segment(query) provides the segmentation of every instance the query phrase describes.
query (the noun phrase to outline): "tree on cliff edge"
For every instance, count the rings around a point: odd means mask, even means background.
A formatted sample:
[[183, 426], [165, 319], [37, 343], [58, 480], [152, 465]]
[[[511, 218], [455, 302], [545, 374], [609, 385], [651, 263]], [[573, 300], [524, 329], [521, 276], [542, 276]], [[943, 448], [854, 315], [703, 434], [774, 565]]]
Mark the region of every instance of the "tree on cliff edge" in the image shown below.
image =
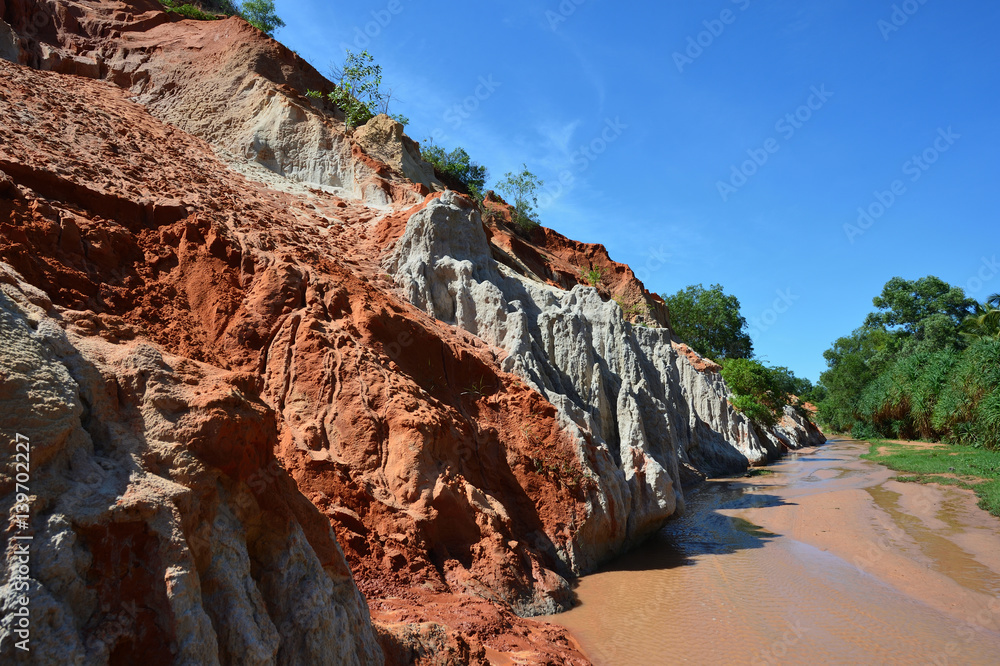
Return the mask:
[[274, 32], [278, 28], [285, 27], [285, 22], [277, 15], [275, 7], [274, 0], [246, 0], [240, 4], [240, 14], [248, 23], [272, 37]]
[[720, 362], [729, 359], [747, 359], [753, 356], [752, 340], [746, 330], [748, 325], [740, 310], [740, 303], [737, 297], [725, 294], [721, 285], [713, 285], [707, 290], [700, 284], [690, 286], [672, 295], [662, 295], [670, 311], [671, 326], [677, 337], [701, 355]]

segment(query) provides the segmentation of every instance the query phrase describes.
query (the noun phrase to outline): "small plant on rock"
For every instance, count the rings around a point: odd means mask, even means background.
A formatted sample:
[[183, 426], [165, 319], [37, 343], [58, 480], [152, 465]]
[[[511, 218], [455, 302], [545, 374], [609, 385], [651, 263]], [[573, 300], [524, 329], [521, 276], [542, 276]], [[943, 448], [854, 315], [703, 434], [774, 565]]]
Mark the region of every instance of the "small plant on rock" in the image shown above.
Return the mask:
[[597, 287], [603, 278], [606, 271], [604, 268], [596, 267], [591, 266], [590, 270], [584, 269], [581, 274], [583, 279], [592, 287]]
[[274, 0], [245, 0], [241, 3], [239, 11], [241, 16], [250, 24], [271, 37], [278, 28], [285, 27], [285, 22], [277, 15]]
[[500, 208], [495, 204], [485, 201], [482, 203], [482, 219], [488, 224], [495, 225], [504, 220], [504, 216]]
[[[373, 58], [366, 50], [356, 54], [348, 50], [346, 59], [342, 68], [335, 68], [331, 75], [337, 79], [334, 90], [326, 95], [317, 90], [307, 90], [306, 97], [318, 100], [327, 99], [343, 111], [346, 125], [349, 129], [363, 125], [373, 118], [377, 109], [387, 113], [390, 95], [381, 91], [382, 75], [381, 66], [375, 63]], [[409, 124], [409, 119], [399, 114], [389, 116], [404, 125]]]
[[166, 12], [180, 15], [190, 19], [201, 20], [214, 20], [218, 18], [217, 16], [204, 11], [196, 5], [175, 0], [160, 0]]
[[[621, 309], [625, 319], [629, 320], [647, 315], [652, 311], [649, 305], [640, 301], [629, 305], [620, 297], [615, 297], [614, 299]], [[644, 324], [639, 321], [640, 326]]]
[[381, 66], [375, 63], [373, 57], [366, 51], [356, 54], [348, 50], [346, 60], [341, 72], [340, 79], [334, 91], [328, 96], [345, 114], [345, 121], [348, 127], [357, 127], [366, 123], [374, 115], [370, 108], [378, 106], [382, 97], [380, 89], [382, 78]]
[[432, 139], [426, 141], [421, 153], [422, 158], [433, 166], [437, 174], [447, 186], [466, 192], [477, 201], [483, 200], [485, 183], [488, 177], [487, 168], [474, 162], [463, 148], [458, 147], [449, 152], [442, 147], [434, 143]]
[[481, 377], [478, 383], [474, 382], [461, 394], [464, 395], [471, 395], [477, 398], [481, 398], [485, 396], [487, 392], [486, 379]]
[[540, 226], [534, 207], [537, 206], [537, 189], [545, 184], [534, 174], [528, 170], [525, 163], [521, 172], [508, 172], [503, 180], [496, 187], [510, 197], [514, 210], [514, 220], [522, 231], [526, 233]]

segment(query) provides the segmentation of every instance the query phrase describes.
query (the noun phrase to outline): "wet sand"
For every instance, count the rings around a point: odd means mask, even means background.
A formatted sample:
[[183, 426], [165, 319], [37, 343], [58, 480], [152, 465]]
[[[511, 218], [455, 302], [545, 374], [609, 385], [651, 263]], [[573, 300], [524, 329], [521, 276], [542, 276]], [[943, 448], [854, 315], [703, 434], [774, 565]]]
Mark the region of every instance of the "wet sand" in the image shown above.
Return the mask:
[[898, 483], [888, 469], [858, 458], [869, 449], [867, 444], [841, 439], [789, 457], [768, 469], [775, 473], [757, 478], [707, 482], [689, 495], [687, 514], [672, 522], [647, 545], [581, 581], [577, 589], [580, 606], [547, 620], [567, 626], [595, 664], [741, 663], [904, 664], [1000, 664], [1000, 520], [977, 508], [974, 493], [956, 488]]

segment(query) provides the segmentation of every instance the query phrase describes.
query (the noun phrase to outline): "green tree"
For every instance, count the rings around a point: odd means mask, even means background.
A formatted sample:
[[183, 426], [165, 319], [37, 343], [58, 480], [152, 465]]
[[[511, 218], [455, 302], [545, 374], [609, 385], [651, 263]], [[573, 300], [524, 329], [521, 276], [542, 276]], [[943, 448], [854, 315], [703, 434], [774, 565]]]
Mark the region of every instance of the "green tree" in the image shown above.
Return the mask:
[[819, 379], [828, 392], [819, 406], [821, 421], [838, 431], [851, 431], [857, 436], [911, 436], [915, 432], [930, 437], [930, 414], [935, 396], [956, 357], [941, 353], [961, 351], [967, 343], [961, 332], [972, 325], [964, 322], [976, 311], [977, 302], [966, 297], [964, 291], [932, 276], [912, 281], [896, 277], [886, 283], [880, 295], [872, 300], [876, 310], [868, 315], [863, 326], [848, 336], [837, 340], [832, 348], [824, 353], [829, 368]]
[[767, 427], [775, 426], [782, 417], [785, 405], [790, 404], [791, 399], [787, 390], [789, 382], [789, 374], [786, 369], [768, 368], [758, 361], [744, 358], [732, 358], [723, 363], [722, 375], [732, 393], [731, 402], [736, 409], [742, 412], [753, 421]]
[[279, 28], [285, 27], [285, 22], [277, 15], [274, 0], [244, 0], [240, 6], [240, 14], [249, 24], [257, 28], [270, 36]]
[[783, 366], [777, 366], [770, 369], [775, 376], [777, 382], [784, 392], [790, 395], [794, 395], [804, 401], [811, 395], [815, 388], [811, 380], [804, 378], [797, 377], [792, 370]]
[[1000, 294], [992, 294], [984, 304], [977, 304], [974, 313], [964, 320], [959, 333], [969, 342], [984, 338], [994, 338], [1000, 340]]
[[747, 320], [741, 315], [739, 299], [735, 296], [725, 294], [722, 285], [714, 284], [707, 290], [700, 284], [691, 286], [672, 295], [662, 295], [669, 309], [671, 326], [677, 337], [703, 356], [719, 361], [735, 358], [750, 358], [753, 354], [753, 345], [747, 330]]
[[429, 139], [421, 151], [423, 159], [433, 166], [438, 176], [445, 184], [454, 189], [467, 193], [478, 201], [483, 198], [485, 184], [488, 178], [488, 169], [472, 161], [467, 152], [461, 146], [449, 152]]
[[527, 232], [541, 225], [534, 209], [537, 204], [537, 190], [545, 183], [528, 170], [525, 163], [521, 172], [507, 172], [504, 179], [496, 187], [510, 197], [514, 210], [514, 220], [523, 231]]
[[846, 432], [851, 430], [858, 419], [857, 414], [858, 403], [867, 385], [888, 368], [894, 362], [896, 341], [890, 333], [881, 327], [875, 328], [861, 327], [848, 336], [840, 338], [824, 354], [829, 369], [821, 375], [820, 382], [827, 390], [827, 396], [819, 405], [819, 420], [838, 432]]
[[365, 50], [358, 54], [348, 50], [343, 67], [335, 73], [338, 79], [334, 90], [327, 97], [344, 112], [347, 128], [357, 127], [364, 124], [374, 116], [372, 109], [376, 109], [383, 105], [386, 96], [381, 92], [382, 73], [381, 66], [375, 63], [373, 57]]
[[897, 350], [904, 355], [920, 351], [928, 352], [950, 347], [964, 347], [959, 331], [964, 320], [976, 311], [976, 301], [967, 297], [961, 288], [953, 286], [934, 276], [929, 276], [912, 281], [895, 276], [886, 283], [880, 296], [873, 299], [873, 303], [878, 310], [868, 315], [864, 326], [871, 328], [882, 327], [891, 332], [898, 341]]

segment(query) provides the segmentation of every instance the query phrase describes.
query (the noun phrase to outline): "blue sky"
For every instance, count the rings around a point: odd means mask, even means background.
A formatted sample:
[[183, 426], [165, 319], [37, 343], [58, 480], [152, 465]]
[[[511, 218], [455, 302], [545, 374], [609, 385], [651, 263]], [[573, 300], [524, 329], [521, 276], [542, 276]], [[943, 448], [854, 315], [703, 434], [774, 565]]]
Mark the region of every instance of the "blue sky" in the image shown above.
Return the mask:
[[523, 163], [547, 182], [539, 206], [542, 223], [574, 239], [605, 244], [613, 259], [630, 264], [653, 292], [672, 292], [694, 283], [719, 283], [740, 299], [760, 358], [815, 380], [825, 368], [822, 351], [861, 323], [885, 282], [897, 275], [912, 279], [932, 274], [967, 289], [980, 300], [1000, 289], [998, 205], [1000, 73], [1000, 3], [989, 0], [826, 0], [722, 0], [651, 3], [596, 0], [419, 3], [409, 0], [346, 3], [278, 0], [276, 8], [288, 25], [275, 36], [324, 72], [343, 59], [344, 47], [372, 52], [397, 100], [393, 110], [412, 119], [406, 133], [420, 142], [433, 135], [446, 149], [461, 146], [489, 169], [494, 182]]

